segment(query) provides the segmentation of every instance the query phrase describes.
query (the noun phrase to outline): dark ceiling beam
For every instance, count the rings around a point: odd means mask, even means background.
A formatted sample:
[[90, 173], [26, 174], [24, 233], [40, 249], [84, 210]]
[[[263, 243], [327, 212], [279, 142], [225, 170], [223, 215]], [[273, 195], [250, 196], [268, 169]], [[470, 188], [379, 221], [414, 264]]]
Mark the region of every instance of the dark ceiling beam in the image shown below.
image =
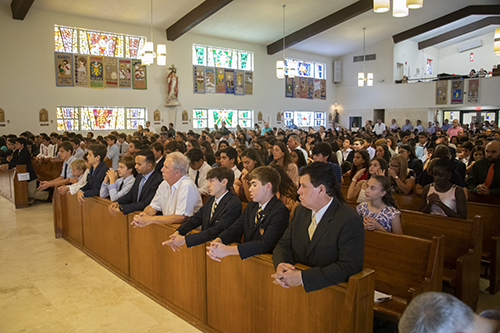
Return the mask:
[[198, 6], [169, 27], [170, 28], [166, 28], [167, 40], [174, 41], [189, 31], [212, 15], [234, 0], [206, 0]]
[[500, 17], [496, 16], [492, 16], [494, 17], [489, 17], [456, 29], [440, 35], [423, 41], [418, 43], [418, 49], [420, 50], [446, 41], [460, 36], [494, 24], [500, 24]]
[[500, 14], [500, 5], [471, 5], [431, 21], [400, 33], [393, 36], [394, 43], [398, 43], [443, 26], [456, 21], [462, 19], [471, 15], [491, 15]]
[[28, 12], [34, 1], [35, 0], [12, 0], [11, 5], [11, 10], [13, 19], [20, 20], [24, 20]]
[[[333, 27], [349, 20], [368, 11], [373, 9], [373, 0], [360, 0], [355, 3], [344, 8], [336, 12], [301, 29], [290, 34], [285, 37], [285, 49], [314, 36]], [[268, 45], [267, 46], [267, 55], [273, 55], [283, 50], [283, 40], [282, 38]]]

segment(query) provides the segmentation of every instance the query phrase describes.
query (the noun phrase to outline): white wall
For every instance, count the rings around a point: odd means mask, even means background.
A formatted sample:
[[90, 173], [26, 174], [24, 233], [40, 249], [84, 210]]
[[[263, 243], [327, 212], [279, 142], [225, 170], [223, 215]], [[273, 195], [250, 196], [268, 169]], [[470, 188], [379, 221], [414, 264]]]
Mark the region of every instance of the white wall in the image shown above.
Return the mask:
[[[394, 45], [394, 65], [393, 69], [394, 71], [393, 80], [400, 80], [401, 78], [397, 76], [397, 63], [401, 63], [405, 65], [404, 71], [404, 75], [407, 75], [409, 79], [432, 77], [436, 77], [439, 72], [440, 74], [439, 59], [439, 50], [436, 48], [430, 47], [423, 50], [418, 50], [418, 43], [408, 40], [407, 40]], [[427, 59], [432, 60], [432, 74], [426, 74]], [[417, 69], [419, 70], [419, 74], [417, 76]]]
[[[167, 67], [152, 66], [148, 68], [148, 90], [114, 89], [97, 89], [70, 87], [56, 87], [54, 69], [54, 24], [80, 27], [112, 32], [146, 36], [150, 36], [150, 27], [98, 20], [31, 9], [24, 21], [12, 20], [10, 6], [2, 4], [0, 8], [0, 70], [0, 107], [5, 111], [6, 119], [10, 121], [5, 127], [0, 127], [0, 134], [13, 133], [29, 130], [35, 133], [56, 131], [56, 106], [63, 105], [131, 106], [147, 107], [150, 120], [155, 109], [161, 110], [162, 124], [157, 127], [173, 122], [178, 130], [187, 130], [192, 128], [192, 109], [200, 107], [254, 109], [256, 122], [258, 111], [262, 111], [265, 120], [271, 118], [271, 125], [276, 125], [276, 112], [288, 110], [305, 110], [330, 111], [334, 101], [332, 58], [300, 52], [287, 51], [287, 56], [307, 60], [327, 63], [327, 100], [309, 100], [285, 98], [285, 82], [275, 77], [275, 62], [281, 55], [268, 56], [264, 45], [251, 44], [196, 35], [188, 33], [174, 42], [166, 42], [165, 30], [154, 30], [154, 43], [167, 43]], [[202, 44], [246, 50], [254, 52], [254, 89], [252, 96], [240, 96], [217, 94], [193, 94], [192, 62], [192, 43]], [[168, 68], [172, 63], [176, 65], [179, 78], [179, 99], [182, 105], [174, 109], [165, 107], [166, 83]], [[49, 127], [40, 127], [38, 120], [38, 111], [45, 107], [49, 112], [49, 120], [53, 122]], [[187, 110], [191, 121], [186, 125], [181, 124], [181, 112]]]

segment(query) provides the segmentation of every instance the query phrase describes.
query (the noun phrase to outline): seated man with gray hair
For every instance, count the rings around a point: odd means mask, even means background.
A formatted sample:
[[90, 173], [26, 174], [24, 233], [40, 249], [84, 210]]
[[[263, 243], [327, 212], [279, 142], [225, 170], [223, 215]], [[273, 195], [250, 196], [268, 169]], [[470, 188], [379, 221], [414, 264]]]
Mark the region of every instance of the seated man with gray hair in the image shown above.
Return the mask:
[[436, 292], [428, 292], [415, 297], [409, 304], [399, 322], [399, 333], [471, 333], [475, 332], [490, 333], [495, 333], [500, 332], [500, 310], [487, 310], [478, 315], [473, 312], [471, 308], [455, 297], [449, 294]]
[[[186, 218], [191, 216], [201, 208], [202, 204], [202, 200], [197, 187], [187, 174], [189, 165], [189, 161], [187, 157], [178, 152], [167, 154], [162, 171], [163, 181], [158, 188], [154, 197], [150, 204], [145, 208], [143, 212], [135, 216], [132, 225], [140, 227], [144, 227], [152, 223], [161, 224], [182, 223]], [[155, 215], [161, 210], [162, 215]]]

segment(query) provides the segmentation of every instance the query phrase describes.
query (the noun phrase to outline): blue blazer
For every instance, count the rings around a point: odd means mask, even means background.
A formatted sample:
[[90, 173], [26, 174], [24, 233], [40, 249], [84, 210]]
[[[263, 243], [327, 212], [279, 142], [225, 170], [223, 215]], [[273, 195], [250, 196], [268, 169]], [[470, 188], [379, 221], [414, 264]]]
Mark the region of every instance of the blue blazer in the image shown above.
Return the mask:
[[101, 185], [104, 179], [109, 168], [105, 162], [101, 161], [95, 169], [92, 166], [87, 177], [87, 184], [80, 189], [84, 194], [84, 197], [91, 197], [100, 195], [100, 191]]

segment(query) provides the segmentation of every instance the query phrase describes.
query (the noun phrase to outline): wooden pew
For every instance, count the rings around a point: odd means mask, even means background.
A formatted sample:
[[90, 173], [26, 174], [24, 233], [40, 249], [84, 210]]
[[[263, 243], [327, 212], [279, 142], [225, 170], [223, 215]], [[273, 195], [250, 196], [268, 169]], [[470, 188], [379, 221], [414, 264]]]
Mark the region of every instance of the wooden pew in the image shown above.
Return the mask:
[[0, 170], [0, 195], [2, 196], [14, 204], [16, 208], [24, 208], [29, 206], [28, 189], [28, 181], [19, 181], [17, 175], [19, 173], [26, 173], [26, 165], [17, 165], [15, 169], [8, 169], [8, 167], [5, 163]]
[[366, 270], [351, 277], [348, 284], [344, 283], [338, 286], [333, 286], [307, 294], [301, 286], [288, 289], [273, 284], [271, 276], [274, 272], [271, 255], [259, 255], [243, 261], [237, 256], [226, 257], [220, 262], [207, 259], [207, 293], [208, 323], [211, 327], [220, 332], [372, 332], [374, 275], [372, 270]]
[[419, 294], [430, 291], [441, 291], [442, 287], [444, 248], [445, 241], [444, 236], [434, 237], [430, 240], [378, 231], [365, 231], [364, 267], [375, 270], [375, 289], [392, 296], [393, 300], [382, 303], [375, 303], [375, 311], [394, 319], [399, 320], [409, 302]]
[[116, 270], [118, 275], [129, 276], [128, 217], [119, 212], [115, 216], [109, 212], [108, 208], [112, 201], [108, 199], [98, 197], [86, 198], [82, 208], [83, 238], [84, 246], [90, 253], [104, 261], [106, 265], [110, 265], [112, 270]]
[[474, 220], [466, 220], [432, 215], [401, 209], [402, 226], [404, 234], [427, 239], [431, 239], [435, 236], [445, 235], [445, 246], [443, 280], [448, 283], [450, 287], [454, 288], [456, 296], [476, 311], [477, 306], [480, 274], [481, 256], [482, 225], [480, 216], [474, 217]]
[[78, 202], [77, 195], [72, 195], [69, 193], [63, 196], [56, 195], [54, 190], [55, 197], [60, 199], [60, 220], [62, 233], [62, 237], [67, 240], [74, 245], [80, 248], [83, 247], [83, 222], [82, 205]]
[[62, 160], [54, 161], [49, 160], [51, 159], [44, 159], [32, 158], [32, 164], [36, 174], [39, 181], [49, 181], [54, 179], [60, 176], [61, 174], [63, 162]]
[[136, 213], [128, 214], [129, 235], [130, 279], [138, 288], [154, 296], [157, 301], [168, 307], [174, 305], [189, 315], [188, 319], [202, 323], [206, 323], [207, 314], [206, 283], [206, 251], [205, 246], [201, 245], [189, 249], [185, 247], [179, 252], [173, 252], [169, 246], [162, 246], [162, 242], [168, 240], [170, 235], [175, 232], [178, 225], [158, 225], [154, 224], [143, 228], [135, 228], [130, 225]]

